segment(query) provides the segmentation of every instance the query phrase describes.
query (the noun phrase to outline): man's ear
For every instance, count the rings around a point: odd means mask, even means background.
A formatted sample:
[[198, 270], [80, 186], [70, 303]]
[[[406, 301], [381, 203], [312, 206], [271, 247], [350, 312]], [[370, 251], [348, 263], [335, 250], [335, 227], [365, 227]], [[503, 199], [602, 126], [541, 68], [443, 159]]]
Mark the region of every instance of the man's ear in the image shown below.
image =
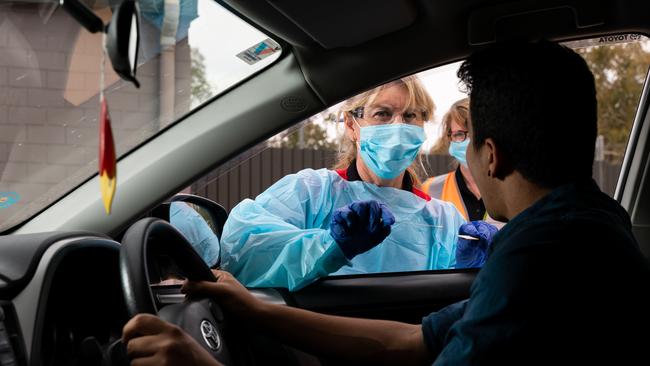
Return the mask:
[[503, 153], [503, 150], [496, 144], [492, 138], [487, 138], [484, 143], [484, 150], [485, 148], [487, 153], [486, 155], [488, 171], [488, 175], [494, 178], [502, 180], [512, 172], [512, 169], [506, 158]]

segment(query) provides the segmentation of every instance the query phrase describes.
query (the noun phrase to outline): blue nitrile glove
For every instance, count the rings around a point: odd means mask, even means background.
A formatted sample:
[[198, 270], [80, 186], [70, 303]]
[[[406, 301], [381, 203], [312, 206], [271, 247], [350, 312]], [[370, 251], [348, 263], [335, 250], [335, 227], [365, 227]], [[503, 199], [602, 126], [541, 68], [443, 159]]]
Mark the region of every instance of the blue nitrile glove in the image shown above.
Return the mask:
[[373, 200], [366, 201], [357, 201], [338, 209], [333, 213], [330, 225], [330, 233], [339, 246], [346, 258], [351, 259], [357, 255], [366, 252], [382, 242], [391, 233], [391, 225], [395, 224], [395, 219], [386, 205]]
[[461, 225], [459, 229], [459, 235], [467, 235], [480, 240], [473, 240], [461, 238], [458, 239], [456, 251], [456, 268], [477, 268], [482, 267], [486, 260], [488, 251], [492, 241], [493, 236], [497, 233], [498, 229], [494, 226], [484, 221], [474, 221]]

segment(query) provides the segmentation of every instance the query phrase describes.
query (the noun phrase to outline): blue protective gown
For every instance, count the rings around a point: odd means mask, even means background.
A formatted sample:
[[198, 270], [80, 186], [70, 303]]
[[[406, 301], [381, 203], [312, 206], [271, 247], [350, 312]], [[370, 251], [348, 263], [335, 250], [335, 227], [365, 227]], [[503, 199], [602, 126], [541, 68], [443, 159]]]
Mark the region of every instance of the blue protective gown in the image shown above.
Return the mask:
[[[254, 199], [245, 199], [233, 209], [225, 225], [222, 236], [222, 267], [233, 274], [240, 282], [249, 287], [285, 287], [291, 290], [296, 290], [323, 276], [440, 269], [454, 268], [458, 227], [466, 222], [452, 204], [434, 199], [427, 201], [408, 191], [387, 187], [381, 187], [360, 181], [348, 181], [342, 178], [334, 171], [306, 169], [297, 173], [286, 176]], [[360, 200], [377, 200], [387, 205], [396, 218], [391, 234], [380, 244], [369, 251], [347, 260], [330, 234], [329, 229], [331, 215], [336, 209]]]
[[177, 201], [170, 204], [170, 210], [169, 214], [170, 224], [182, 233], [196, 251], [210, 268], [219, 261], [220, 249], [219, 239], [202, 216], [188, 204], [184, 202]]

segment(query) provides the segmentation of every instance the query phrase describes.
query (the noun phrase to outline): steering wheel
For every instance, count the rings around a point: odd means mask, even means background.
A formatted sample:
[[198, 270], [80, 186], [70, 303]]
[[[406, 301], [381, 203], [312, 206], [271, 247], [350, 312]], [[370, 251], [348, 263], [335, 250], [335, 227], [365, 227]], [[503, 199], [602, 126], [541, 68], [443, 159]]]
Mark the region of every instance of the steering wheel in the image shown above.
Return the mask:
[[224, 316], [219, 306], [209, 298], [195, 299], [158, 308], [150, 284], [150, 271], [156, 264], [151, 253], [162, 253], [173, 261], [180, 273], [189, 280], [198, 281], [216, 281], [214, 275], [183, 235], [167, 222], [154, 218], [146, 218], [140, 220], [131, 226], [124, 235], [120, 252], [120, 265], [121, 283], [129, 315], [134, 316], [139, 313], [147, 313], [157, 315], [162, 319], [178, 326], [190, 335], [216, 359], [225, 364], [232, 364], [230, 355], [223, 340]]

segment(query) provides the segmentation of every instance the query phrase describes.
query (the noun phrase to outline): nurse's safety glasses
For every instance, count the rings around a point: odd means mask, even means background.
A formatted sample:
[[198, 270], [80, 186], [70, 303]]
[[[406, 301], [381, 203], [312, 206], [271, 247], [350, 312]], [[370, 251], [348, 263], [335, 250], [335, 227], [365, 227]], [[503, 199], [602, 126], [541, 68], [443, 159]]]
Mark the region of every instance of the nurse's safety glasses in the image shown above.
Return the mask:
[[399, 122], [409, 124], [415, 124], [419, 125], [424, 123], [428, 117], [425, 111], [407, 110], [401, 113], [394, 111], [390, 107], [382, 106], [369, 106], [367, 107], [359, 107], [349, 112], [355, 117], [363, 120], [370, 124], [376, 125], [397, 123]]

